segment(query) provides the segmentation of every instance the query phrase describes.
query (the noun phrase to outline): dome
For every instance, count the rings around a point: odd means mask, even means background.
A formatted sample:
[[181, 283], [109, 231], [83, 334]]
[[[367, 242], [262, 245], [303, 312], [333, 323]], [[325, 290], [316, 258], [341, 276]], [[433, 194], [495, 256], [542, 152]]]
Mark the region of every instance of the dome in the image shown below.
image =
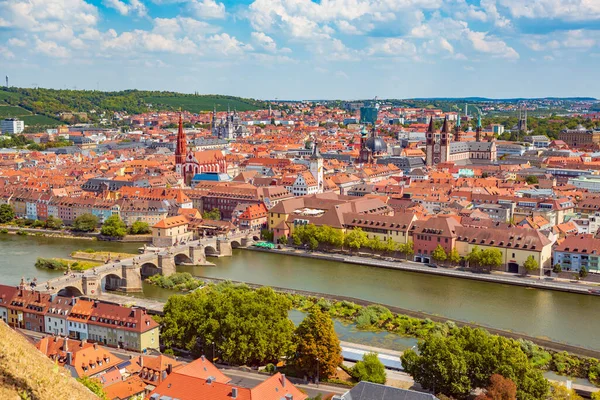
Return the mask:
[[382, 152], [387, 152], [387, 145], [384, 140], [380, 137], [374, 136], [376, 137], [370, 137], [366, 142], [366, 147], [372, 151], [373, 153]]

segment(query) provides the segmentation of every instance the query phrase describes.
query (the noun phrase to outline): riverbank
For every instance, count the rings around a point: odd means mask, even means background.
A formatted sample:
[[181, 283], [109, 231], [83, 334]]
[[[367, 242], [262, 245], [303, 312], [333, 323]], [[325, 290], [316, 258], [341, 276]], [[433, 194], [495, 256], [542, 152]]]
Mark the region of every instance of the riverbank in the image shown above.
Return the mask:
[[[428, 319], [437, 323], [444, 323], [451, 321], [460, 327], [467, 326], [474, 328], [481, 328], [486, 330], [492, 334], [500, 335], [508, 338], [528, 340], [544, 348], [558, 352], [564, 351], [580, 356], [587, 357], [600, 358], [600, 351], [595, 350], [582, 347], [531, 336], [515, 332], [493, 328], [483, 325], [439, 316], [418, 311], [415, 311], [385, 304], [380, 304], [387, 308], [393, 313], [423, 320]], [[119, 304], [127, 304], [146, 308], [153, 313], [158, 315], [162, 315], [164, 306], [166, 302], [161, 300], [138, 298], [125, 296], [114, 293], [103, 293], [97, 297], [98, 299]], [[270, 286], [274, 290], [281, 293], [316, 298], [322, 298], [331, 301], [345, 301], [366, 307], [378, 304], [358, 298], [277, 287]], [[209, 283], [214, 283], [216, 284], [228, 281], [237, 284], [245, 284], [250, 287], [256, 289], [266, 285], [257, 284], [200, 276], [195, 277]], [[176, 291], [172, 294], [178, 294]]]
[[67, 230], [55, 230], [40, 228], [19, 227], [12, 225], [0, 225], [0, 229], [5, 229], [7, 234], [18, 234], [23, 235], [19, 232], [24, 232], [29, 235], [42, 236], [52, 238], [73, 239], [94, 240], [114, 242], [133, 243], [148, 243], [152, 241], [152, 235], [127, 235], [122, 238], [114, 238], [101, 235], [99, 232], [75, 232]]
[[499, 272], [485, 273], [476, 273], [469, 271], [439, 267], [429, 267], [420, 263], [402, 260], [390, 261], [366, 257], [303, 251], [291, 248], [272, 249], [249, 247], [244, 250], [270, 253], [346, 263], [395, 270], [399, 270], [451, 277], [493, 283], [506, 284], [538, 289], [551, 290], [577, 294], [594, 295], [589, 290], [600, 288], [598, 284], [585, 282], [569, 283], [551, 278], [539, 278]]

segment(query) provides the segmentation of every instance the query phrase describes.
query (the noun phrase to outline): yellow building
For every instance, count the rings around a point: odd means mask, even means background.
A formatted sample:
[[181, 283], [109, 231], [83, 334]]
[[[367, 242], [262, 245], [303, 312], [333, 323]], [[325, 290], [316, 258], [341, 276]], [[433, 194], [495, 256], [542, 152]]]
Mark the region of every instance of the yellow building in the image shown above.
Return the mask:
[[461, 227], [456, 230], [456, 237], [455, 248], [462, 257], [467, 256], [476, 245], [481, 250], [490, 249], [499, 249], [502, 253], [503, 266], [501, 270], [514, 273], [525, 273], [523, 265], [529, 256], [533, 256], [539, 266], [541, 275], [543, 269], [551, 268], [552, 242], [537, 230], [520, 228], [498, 229], [487, 228]]
[[344, 214], [344, 218], [346, 230], [361, 228], [367, 235], [369, 239], [376, 237], [381, 241], [385, 242], [390, 238], [395, 242], [399, 244], [406, 244], [409, 240], [409, 232], [413, 222], [418, 219], [414, 213], [398, 213], [392, 216], [386, 215], [378, 215], [358, 214], [352, 213], [348, 214]]
[[176, 243], [187, 242], [193, 240], [193, 232], [188, 230], [189, 222], [185, 216], [180, 215], [177, 216], [166, 218], [152, 226], [153, 244], [154, 246], [163, 247], [168, 247], [172, 246]]

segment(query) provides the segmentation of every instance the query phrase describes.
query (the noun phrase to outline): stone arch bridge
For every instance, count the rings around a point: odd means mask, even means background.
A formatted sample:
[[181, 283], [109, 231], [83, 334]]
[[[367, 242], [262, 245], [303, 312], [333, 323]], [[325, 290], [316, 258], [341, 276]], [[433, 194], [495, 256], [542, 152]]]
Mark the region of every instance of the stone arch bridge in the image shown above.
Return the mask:
[[158, 274], [169, 276], [176, 272], [176, 265], [215, 265], [206, 261], [207, 256], [221, 257], [226, 256], [232, 256], [232, 248], [247, 247], [259, 239], [258, 233], [251, 232], [224, 237], [205, 238], [182, 245], [169, 248], [159, 252], [147, 252], [134, 257], [103, 265], [87, 271], [66, 276], [62, 276], [39, 284], [37, 289], [45, 293], [57, 293], [67, 296], [96, 296], [107, 290], [113, 290], [129, 292], [141, 291], [143, 279]]

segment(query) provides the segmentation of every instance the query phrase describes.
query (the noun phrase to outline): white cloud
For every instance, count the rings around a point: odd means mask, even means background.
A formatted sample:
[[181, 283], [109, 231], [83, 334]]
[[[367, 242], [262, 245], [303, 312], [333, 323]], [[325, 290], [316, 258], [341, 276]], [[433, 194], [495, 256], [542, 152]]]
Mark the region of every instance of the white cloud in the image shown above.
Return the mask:
[[510, 26], [511, 22], [510, 20], [500, 14], [497, 8], [496, 0], [481, 0], [480, 3], [481, 8], [484, 10], [489, 20], [494, 22], [494, 25], [501, 28], [505, 28]]
[[275, 41], [271, 37], [267, 35], [262, 32], [252, 32], [251, 37], [252, 41], [258, 46], [268, 52], [275, 53], [277, 50], [277, 45]]
[[577, 30], [572, 30], [564, 32], [556, 32], [546, 35], [531, 35], [525, 38], [523, 42], [526, 46], [535, 51], [542, 51], [562, 49], [589, 49], [600, 44], [600, 31], [595, 31], [581, 29]]
[[206, 45], [212, 50], [217, 53], [227, 56], [241, 54], [247, 51], [253, 50], [253, 46], [245, 44], [241, 42], [234, 37], [226, 33], [222, 33], [220, 34], [216, 34], [206, 39]]
[[188, 6], [190, 10], [196, 17], [206, 19], [221, 19], [225, 18], [226, 14], [225, 5], [222, 3], [218, 3], [214, 0], [191, 0]]
[[437, 54], [441, 52], [446, 52], [450, 54], [454, 54], [454, 47], [449, 41], [441, 37], [437, 39], [432, 39], [422, 44], [423, 49], [425, 53], [430, 54]]
[[122, 15], [136, 15], [139, 17], [145, 17], [147, 14], [147, 10], [144, 4], [139, 0], [130, 0], [127, 2], [119, 0], [103, 0], [103, 4], [107, 7], [114, 9]]
[[3, 46], [0, 45], [0, 57], [7, 59], [13, 59], [15, 58], [15, 54], [10, 50], [7, 47]]
[[201, 37], [204, 35], [219, 32], [221, 28], [219, 26], [213, 25], [204, 21], [200, 21], [192, 18], [178, 16], [174, 18], [155, 18], [153, 21], [153, 32], [164, 35], [173, 36], [183, 34], [195, 37]]
[[36, 37], [35, 40], [36, 45], [35, 46], [35, 50], [46, 55], [50, 57], [61, 58], [66, 58], [70, 56], [69, 50], [65, 47], [59, 45], [55, 42], [51, 41], [44, 41]]
[[151, 32], [140, 30], [136, 30], [129, 32], [124, 32], [118, 35], [113, 30], [109, 30], [110, 38], [105, 39], [102, 44], [102, 48], [110, 51], [137, 52], [141, 50], [145, 50], [151, 52], [160, 52], [182, 54], [189, 54], [197, 52], [196, 44], [186, 37], [178, 39]]
[[2, 26], [34, 32], [52, 32], [57, 31], [66, 26], [74, 30], [81, 30], [88, 27], [97, 25], [98, 19], [98, 11], [96, 7], [83, 0], [3, 0], [0, 4], [0, 13], [3, 17]]
[[378, 55], [398, 57], [416, 57], [417, 51], [415, 44], [402, 38], [386, 38], [372, 45], [367, 51], [369, 55]]
[[518, 59], [519, 55], [512, 47], [508, 46], [505, 42], [498, 38], [491, 36], [484, 32], [478, 32], [467, 30], [465, 33], [467, 38], [472, 44], [474, 49], [480, 52], [490, 54], [493, 56], [509, 59]]
[[516, 18], [523, 18], [538, 19], [542, 18], [568, 20], [573, 21], [588, 21], [600, 19], [600, 1], [596, 0], [500, 0], [500, 4], [508, 9], [512, 16]]
[[23, 40], [16, 38], [10, 38], [7, 42], [8, 45], [14, 47], [24, 47], [26, 44], [27, 43]]

